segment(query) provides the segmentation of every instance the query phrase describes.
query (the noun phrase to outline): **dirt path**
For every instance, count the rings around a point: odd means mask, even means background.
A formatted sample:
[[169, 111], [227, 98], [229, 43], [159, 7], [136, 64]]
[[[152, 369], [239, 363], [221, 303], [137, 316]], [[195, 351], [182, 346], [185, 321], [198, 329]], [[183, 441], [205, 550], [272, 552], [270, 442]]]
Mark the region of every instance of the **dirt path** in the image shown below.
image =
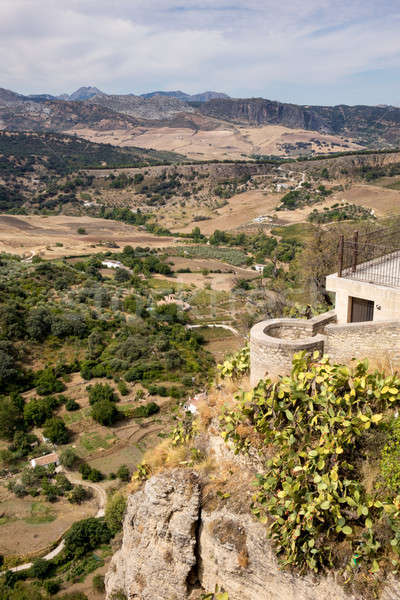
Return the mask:
[[240, 337], [244, 337], [238, 330], [229, 325], [224, 324], [212, 323], [213, 324], [209, 324], [187, 325], [186, 328], [189, 329], [194, 329], [206, 327], [211, 328], [221, 328], [230, 331], [235, 335]]

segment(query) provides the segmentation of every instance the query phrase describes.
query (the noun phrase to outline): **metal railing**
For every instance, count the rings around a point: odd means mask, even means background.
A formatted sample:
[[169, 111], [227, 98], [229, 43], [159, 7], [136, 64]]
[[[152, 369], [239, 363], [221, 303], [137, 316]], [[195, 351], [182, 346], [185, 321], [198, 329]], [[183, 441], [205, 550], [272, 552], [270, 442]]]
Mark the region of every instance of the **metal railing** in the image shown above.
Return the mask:
[[346, 239], [341, 235], [339, 242], [339, 261], [338, 276], [355, 280], [393, 287], [400, 287], [400, 229], [380, 229], [364, 234], [354, 233], [352, 239]]

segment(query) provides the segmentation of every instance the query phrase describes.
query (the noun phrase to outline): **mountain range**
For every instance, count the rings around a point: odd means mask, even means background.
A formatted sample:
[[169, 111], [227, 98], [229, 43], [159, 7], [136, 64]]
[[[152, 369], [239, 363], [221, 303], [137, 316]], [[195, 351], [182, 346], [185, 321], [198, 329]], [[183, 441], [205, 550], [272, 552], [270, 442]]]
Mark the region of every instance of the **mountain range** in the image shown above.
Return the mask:
[[[79, 88], [71, 94], [65, 93], [55, 96], [47, 93], [39, 94], [29, 94], [26, 97], [32, 100], [42, 101], [49, 100], [82, 101], [87, 100], [95, 96], [104, 96], [108, 95], [103, 92], [96, 87], [89, 86]], [[205, 102], [214, 99], [230, 98], [227, 94], [211, 91], [207, 91], [202, 93], [191, 95], [181, 91], [156, 91], [142, 94], [138, 96], [147, 99], [158, 96], [168, 97], [190, 102]], [[127, 95], [136, 97], [136, 95], [132, 93]]]
[[47, 94], [25, 96], [6, 89], [0, 89], [0, 129], [67, 132], [88, 129], [95, 131], [131, 130], [136, 127], [152, 128], [156, 127], [179, 128], [208, 131], [225, 127], [246, 127], [255, 128], [268, 125], [278, 125], [286, 128], [347, 137], [367, 147], [397, 147], [400, 133], [400, 108], [389, 106], [311, 106], [286, 103], [260, 98], [234, 99], [222, 93], [213, 92], [191, 95], [181, 91], [161, 92], [151, 92], [143, 95], [127, 94], [113, 95], [107, 94], [95, 87], [82, 87], [71, 94], [57, 97]]

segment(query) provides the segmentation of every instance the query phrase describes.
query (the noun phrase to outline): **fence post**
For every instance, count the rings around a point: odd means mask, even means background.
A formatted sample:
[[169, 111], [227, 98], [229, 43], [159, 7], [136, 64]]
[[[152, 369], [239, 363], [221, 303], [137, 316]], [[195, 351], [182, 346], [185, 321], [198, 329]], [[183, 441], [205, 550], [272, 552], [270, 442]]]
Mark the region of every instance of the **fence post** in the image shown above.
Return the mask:
[[359, 232], [355, 230], [353, 237], [353, 252], [352, 271], [353, 273], [356, 272], [357, 263], [358, 259], [358, 238]]
[[339, 244], [339, 260], [338, 277], [342, 277], [343, 263], [344, 243], [344, 235], [340, 235]]

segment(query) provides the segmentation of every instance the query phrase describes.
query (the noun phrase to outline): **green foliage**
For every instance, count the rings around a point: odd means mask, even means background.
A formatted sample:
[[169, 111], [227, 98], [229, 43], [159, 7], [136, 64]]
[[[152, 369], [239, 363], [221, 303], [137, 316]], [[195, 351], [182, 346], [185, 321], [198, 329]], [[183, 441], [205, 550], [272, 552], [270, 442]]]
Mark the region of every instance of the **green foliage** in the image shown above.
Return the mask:
[[50, 419], [58, 403], [54, 397], [47, 397], [45, 398], [34, 398], [27, 403], [24, 407], [24, 411], [23, 411], [25, 423], [29, 426], [33, 425], [38, 426], [42, 425], [47, 419]]
[[59, 417], [54, 417], [47, 420], [44, 425], [43, 434], [47, 439], [56, 444], [66, 444], [70, 438], [69, 432], [65, 425], [64, 421]]
[[59, 457], [61, 465], [62, 465], [68, 468], [73, 469], [76, 465], [79, 459], [78, 455], [70, 448], [68, 448], [62, 451]]
[[308, 217], [308, 220], [313, 223], [326, 223], [344, 221], [353, 220], [351, 221], [372, 220], [376, 219], [372, 210], [364, 207], [352, 204], [340, 204], [336, 203], [330, 208], [326, 207], [321, 211], [314, 209]]
[[44, 369], [36, 379], [36, 385], [37, 393], [43, 396], [61, 392], [65, 390], [65, 386], [56, 376], [52, 369]]
[[121, 464], [117, 471], [117, 475], [121, 481], [125, 481], [123, 482], [129, 481], [130, 477], [130, 471], [127, 465], [123, 464], [122, 466]]
[[113, 535], [122, 529], [123, 519], [126, 507], [126, 499], [121, 493], [117, 492], [108, 498], [105, 513], [105, 520], [109, 528]]
[[158, 405], [154, 402], [150, 402], [150, 403], [136, 407], [132, 412], [132, 416], [136, 418], [144, 417], [145, 418], [157, 413], [160, 409]]
[[[233, 443], [238, 451], [252, 447], [268, 447], [271, 458], [267, 461], [265, 473], [257, 476], [258, 489], [253, 500], [253, 511], [256, 516], [269, 522], [269, 533], [282, 565], [295, 567], [302, 572], [309, 570], [316, 571], [343, 565], [335, 553], [341, 548], [351, 570], [350, 558], [357, 554], [361, 565], [373, 573], [379, 570], [381, 561], [385, 554], [400, 553], [400, 533], [395, 521], [400, 512], [400, 498], [393, 495], [385, 503], [377, 491], [368, 494], [357, 471], [364, 439], [381, 430], [384, 412], [398, 406], [400, 399], [400, 377], [387, 376], [377, 371], [369, 373], [367, 361], [359, 362], [352, 368], [331, 363], [327, 357], [319, 358], [318, 352], [308, 357], [304, 352], [294, 356], [292, 374], [273, 383], [268, 379], [262, 382], [252, 391], [238, 394], [239, 410], [225, 413], [222, 419], [223, 437]], [[391, 528], [393, 538], [376, 540], [381, 526]]]
[[92, 581], [92, 585], [94, 590], [99, 593], [104, 593], [105, 591], [104, 576], [98, 574], [93, 577]]
[[400, 493], [400, 418], [395, 418], [390, 424], [387, 442], [382, 450], [381, 456], [380, 469], [386, 484], [392, 492], [397, 494]]
[[107, 401], [114, 402], [118, 400], [113, 389], [109, 384], [96, 383], [95, 385], [86, 387], [89, 394], [89, 401], [91, 405], [92, 405], [101, 400], [105, 400]]
[[129, 393], [129, 389], [125, 381], [121, 380], [120, 380], [117, 385], [118, 390], [121, 395], [124, 396], [128, 395]]
[[85, 555], [86, 553], [102, 544], [106, 544], [110, 541], [112, 534], [108, 526], [104, 520], [92, 517], [74, 523], [64, 537], [65, 543], [65, 548], [64, 552], [67, 557], [76, 559]]
[[0, 438], [11, 440], [13, 438], [16, 432], [23, 427], [24, 423], [23, 416], [19, 407], [15, 405], [12, 398], [0, 398]]
[[70, 398], [66, 401], [65, 406], [67, 411], [75, 411], [80, 409], [80, 406], [74, 399]]
[[91, 491], [81, 485], [76, 485], [78, 486], [74, 486], [74, 487], [68, 495], [68, 499], [70, 503], [75, 504], [80, 504], [85, 501], [91, 497]]
[[250, 366], [250, 349], [248, 344], [239, 351], [233, 355], [222, 364], [217, 366], [221, 377], [223, 380], [225, 378], [236, 379], [245, 375], [248, 374]]
[[31, 568], [30, 569], [30, 573], [32, 577], [40, 579], [44, 579], [47, 575], [48, 574], [51, 567], [51, 565], [48, 561], [41, 558], [37, 558], [33, 563]]
[[92, 406], [91, 413], [92, 418], [96, 421], [102, 425], [107, 426], [111, 426], [117, 421], [119, 417], [119, 413], [116, 408], [115, 403], [109, 400], [104, 399], [98, 401]]

